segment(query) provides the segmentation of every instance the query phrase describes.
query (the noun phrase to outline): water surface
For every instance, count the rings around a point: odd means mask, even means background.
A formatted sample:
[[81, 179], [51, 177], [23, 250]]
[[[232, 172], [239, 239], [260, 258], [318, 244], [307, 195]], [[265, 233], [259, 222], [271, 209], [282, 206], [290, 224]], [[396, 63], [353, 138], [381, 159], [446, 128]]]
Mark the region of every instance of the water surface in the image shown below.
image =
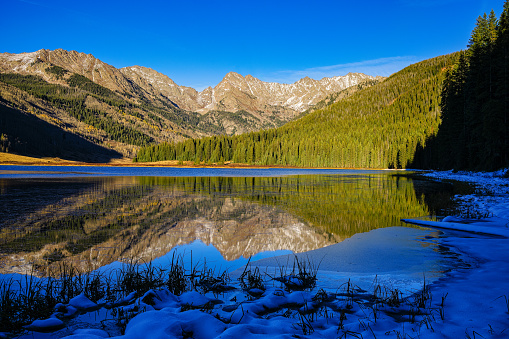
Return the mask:
[[0, 165], [0, 178], [35, 178], [58, 177], [81, 177], [104, 176], [153, 176], [176, 177], [184, 176], [195, 177], [215, 177], [219, 176], [226, 177], [257, 177], [298, 175], [311, 174], [336, 174], [341, 173], [343, 174], [376, 173], [380, 171], [362, 170], [309, 169], [289, 168], [249, 168], [245, 169], [239, 168], [200, 168], [178, 167], [138, 167], [130, 166], [126, 167], [120, 166], [30, 166]]
[[236, 261], [243, 264], [251, 255], [260, 257], [288, 253], [300, 253], [318, 249], [338, 243], [356, 234], [380, 228], [402, 225], [400, 218], [425, 216], [431, 213], [425, 202], [425, 194], [450, 192], [450, 186], [438, 185], [401, 176], [400, 172], [380, 171], [273, 169], [139, 168], [134, 167], [0, 166], [0, 268], [3, 273], [35, 271], [42, 275], [50, 273], [63, 262], [68, 262], [84, 271], [95, 269], [118, 261], [134, 259], [140, 262], [161, 261], [172, 249], [195, 250], [195, 259], [199, 248], [205, 248], [222, 257], [221, 263]]

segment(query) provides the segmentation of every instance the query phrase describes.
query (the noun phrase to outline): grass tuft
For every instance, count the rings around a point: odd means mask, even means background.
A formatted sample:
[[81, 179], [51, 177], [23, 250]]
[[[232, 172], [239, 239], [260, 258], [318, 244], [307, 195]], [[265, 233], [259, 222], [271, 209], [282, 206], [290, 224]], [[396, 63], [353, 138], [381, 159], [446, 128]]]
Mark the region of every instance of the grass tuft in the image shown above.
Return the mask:
[[319, 265], [314, 265], [310, 260], [302, 262], [295, 255], [291, 272], [287, 274], [285, 267], [280, 267], [280, 277], [272, 278], [275, 280], [283, 283], [288, 291], [297, 291], [312, 290], [316, 286], [317, 276]]
[[249, 291], [252, 290], [258, 290], [265, 291], [266, 289], [264, 280], [262, 276], [258, 267], [255, 267], [253, 271], [250, 265], [249, 267], [251, 258], [250, 257], [245, 267], [243, 272], [238, 279], [243, 290]]

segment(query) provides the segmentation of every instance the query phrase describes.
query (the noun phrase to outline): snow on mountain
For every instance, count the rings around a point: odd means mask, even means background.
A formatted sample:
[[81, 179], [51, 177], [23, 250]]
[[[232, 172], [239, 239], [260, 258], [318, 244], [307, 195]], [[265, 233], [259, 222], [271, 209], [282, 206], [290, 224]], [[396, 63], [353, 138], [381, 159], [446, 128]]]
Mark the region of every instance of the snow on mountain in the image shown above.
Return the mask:
[[125, 93], [134, 98], [144, 97], [165, 102], [185, 110], [203, 114], [213, 111], [235, 112], [244, 110], [263, 120], [267, 119], [266, 115], [277, 115], [278, 119], [290, 120], [330, 94], [338, 92], [367, 80], [376, 78], [360, 73], [349, 73], [344, 76], [338, 76], [316, 80], [306, 77], [292, 84], [265, 82], [250, 75], [244, 76], [234, 72], [227, 73], [222, 81], [213, 88], [209, 87], [201, 92], [189, 87], [177, 85], [171, 78], [152, 69], [139, 66], [134, 66], [118, 69], [97, 59], [93, 55], [60, 49], [50, 51], [43, 49], [35, 52], [16, 54], [0, 53], [0, 71], [27, 74], [38, 74], [49, 80], [48, 75], [45, 71], [49, 64], [59, 66], [69, 71], [85, 76], [96, 83], [119, 93]]
[[[230, 72], [224, 78], [214, 89], [215, 91], [214, 95], [216, 102], [220, 102], [226, 98], [243, 93], [252, 104], [259, 106], [267, 105], [288, 107], [300, 113], [315, 104], [329, 94], [335, 93], [370, 79], [374, 79], [374, 77], [359, 73], [350, 73], [344, 76], [339, 76], [317, 80], [306, 77], [292, 84], [284, 84], [272, 82], [264, 82], [250, 75], [244, 77], [238, 73]], [[241, 109], [244, 102], [236, 102], [231, 106], [227, 106], [226, 109], [234, 111]]]

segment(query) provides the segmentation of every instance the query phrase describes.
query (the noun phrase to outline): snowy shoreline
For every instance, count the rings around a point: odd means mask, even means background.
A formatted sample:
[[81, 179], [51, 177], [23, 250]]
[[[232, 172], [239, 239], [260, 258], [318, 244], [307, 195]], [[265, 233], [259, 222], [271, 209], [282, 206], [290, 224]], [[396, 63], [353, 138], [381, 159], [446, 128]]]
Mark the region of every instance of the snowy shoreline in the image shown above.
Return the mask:
[[467, 182], [473, 184], [476, 189], [475, 193], [467, 195], [457, 195], [454, 199], [459, 204], [462, 214], [470, 213], [480, 216], [493, 216], [506, 219], [509, 219], [509, 169], [505, 169], [493, 172], [467, 172], [441, 171], [436, 171], [425, 173], [419, 175], [438, 180], [453, 180]]
[[[432, 282], [427, 282], [418, 290], [411, 288], [415, 293], [405, 293], [396, 287], [383, 284], [384, 274], [380, 274], [381, 285], [373, 283], [370, 289], [360, 288], [349, 280], [341, 280], [324, 265], [322, 270], [318, 269], [318, 284], [313, 290], [299, 291], [266, 282], [266, 290], [247, 292], [241, 289], [216, 296], [199, 294], [193, 291], [176, 296], [164, 289], [148, 292], [142, 297], [128, 299], [128, 306], [123, 306], [125, 313], [137, 307], [146, 309], [129, 321], [124, 335], [105, 330], [100, 319], [85, 326], [84, 322], [73, 330], [46, 334], [31, 332], [25, 338], [48, 338], [63, 337], [79, 339], [118, 338], [183, 338], [187, 336], [195, 338], [292, 338], [296, 337], [315, 338], [452, 338], [504, 338], [509, 336], [509, 261], [509, 239], [456, 231], [428, 229], [429, 236], [423, 238], [422, 247], [429, 243], [438, 244], [437, 250], [446, 256], [462, 258], [463, 265], [459, 265]], [[476, 193], [466, 196], [454, 196], [464, 211], [485, 216], [494, 216], [509, 221], [509, 178], [504, 178], [505, 170], [492, 173], [447, 172], [427, 172], [422, 175], [439, 180], [460, 180], [475, 183]], [[65, 310], [82, 309], [85, 317], [93, 318], [98, 307], [82, 296], [60, 307]], [[338, 248], [365, 242], [367, 238], [376, 236], [377, 230], [360, 235], [351, 241], [338, 244]], [[319, 281], [323, 279], [339, 282], [336, 291], [323, 290]], [[60, 319], [55, 315], [46, 320], [39, 321], [33, 325], [56, 326]], [[286, 283], [299, 284], [298, 277], [287, 278]], [[365, 277], [378, 277], [377, 272], [364, 272]], [[317, 259], [321, 252], [315, 251]]]

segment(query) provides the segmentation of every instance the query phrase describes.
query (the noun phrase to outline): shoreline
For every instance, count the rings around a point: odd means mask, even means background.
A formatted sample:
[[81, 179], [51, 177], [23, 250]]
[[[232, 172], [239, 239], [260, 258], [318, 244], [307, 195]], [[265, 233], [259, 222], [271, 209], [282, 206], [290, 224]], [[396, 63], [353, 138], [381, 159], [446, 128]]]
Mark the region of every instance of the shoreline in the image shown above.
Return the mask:
[[460, 171], [456, 172], [452, 171], [433, 171], [422, 174], [422, 176], [436, 181], [452, 180], [464, 182], [474, 185], [476, 191], [471, 194], [458, 194], [452, 198], [457, 203], [460, 208], [459, 213], [459, 217], [475, 217], [479, 218], [494, 217], [504, 218], [509, 220], [509, 168], [491, 172], [476, 172]]
[[335, 170], [358, 170], [381, 171], [425, 171], [417, 169], [400, 169], [378, 168], [360, 168], [338, 167], [302, 167], [290, 165], [254, 165], [239, 163], [226, 162], [223, 164], [212, 163], [214, 164], [197, 164], [192, 161], [167, 160], [155, 162], [134, 162], [128, 158], [116, 159], [106, 163], [100, 163], [76, 161], [66, 160], [58, 158], [35, 158], [0, 152], [0, 166], [60, 166], [64, 167], [77, 166], [86, 167], [84, 166], [99, 167], [133, 167], [188, 168], [216, 168], [239, 169], [269, 169], [273, 168], [294, 169], [311, 169], [322, 170], [326, 169]]

